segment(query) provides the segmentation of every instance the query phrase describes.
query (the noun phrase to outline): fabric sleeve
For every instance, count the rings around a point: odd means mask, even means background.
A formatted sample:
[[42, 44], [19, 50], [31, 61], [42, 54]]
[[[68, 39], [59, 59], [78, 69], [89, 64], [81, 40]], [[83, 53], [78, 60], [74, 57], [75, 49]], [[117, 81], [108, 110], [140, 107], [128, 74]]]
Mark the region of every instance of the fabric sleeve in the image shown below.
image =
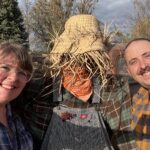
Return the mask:
[[136, 146], [132, 131], [131, 130], [131, 124], [130, 126], [131, 120], [131, 99], [129, 87], [128, 82], [128, 77], [124, 77], [119, 75], [111, 78], [111, 79], [101, 93], [101, 102], [100, 111], [101, 109], [103, 115], [110, 134], [110, 138], [113, 145], [114, 145], [115, 149], [125, 150], [130, 149], [135, 149]]

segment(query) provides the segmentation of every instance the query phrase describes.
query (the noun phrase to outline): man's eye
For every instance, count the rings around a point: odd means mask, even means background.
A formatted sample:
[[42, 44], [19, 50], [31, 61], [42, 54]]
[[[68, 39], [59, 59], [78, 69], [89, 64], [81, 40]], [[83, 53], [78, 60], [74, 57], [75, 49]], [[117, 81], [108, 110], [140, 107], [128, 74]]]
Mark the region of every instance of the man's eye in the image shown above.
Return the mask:
[[137, 61], [133, 60], [134, 61], [130, 61], [129, 64], [129, 65], [133, 65], [137, 63]]
[[150, 54], [148, 54], [144, 56], [146, 57], [144, 58], [150, 58]]

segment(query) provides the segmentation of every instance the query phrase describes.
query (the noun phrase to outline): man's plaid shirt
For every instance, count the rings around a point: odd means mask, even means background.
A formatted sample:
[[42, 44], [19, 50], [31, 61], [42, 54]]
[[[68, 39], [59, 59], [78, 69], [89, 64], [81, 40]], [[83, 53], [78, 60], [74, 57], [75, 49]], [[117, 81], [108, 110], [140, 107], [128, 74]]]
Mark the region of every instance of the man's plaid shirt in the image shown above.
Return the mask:
[[133, 97], [132, 116], [132, 121], [131, 126], [134, 131], [136, 138], [136, 140], [138, 147], [139, 150], [149, 150], [150, 148], [150, 104], [149, 91], [146, 89], [142, 87], [139, 90]]
[[[108, 129], [111, 141], [115, 148], [115, 149], [126, 150], [136, 149], [136, 144], [132, 133], [130, 128], [131, 118], [131, 102], [129, 88], [127, 82], [127, 78], [118, 76], [109, 81], [114, 84], [110, 84], [107, 88], [102, 91], [101, 92], [101, 98], [100, 102], [98, 106], [100, 112], [101, 111], [102, 112]], [[17, 102], [15, 106], [18, 106], [18, 110], [21, 115], [29, 126], [35, 142], [36, 148], [35, 147], [36, 150], [40, 149], [40, 146], [44, 137], [45, 133], [51, 119], [51, 118], [53, 107], [57, 105], [57, 102], [54, 102], [55, 98], [54, 93], [57, 94], [59, 93], [53, 91], [52, 83], [51, 79], [42, 78], [40, 79], [31, 81], [27, 86], [21, 96], [16, 102]]]

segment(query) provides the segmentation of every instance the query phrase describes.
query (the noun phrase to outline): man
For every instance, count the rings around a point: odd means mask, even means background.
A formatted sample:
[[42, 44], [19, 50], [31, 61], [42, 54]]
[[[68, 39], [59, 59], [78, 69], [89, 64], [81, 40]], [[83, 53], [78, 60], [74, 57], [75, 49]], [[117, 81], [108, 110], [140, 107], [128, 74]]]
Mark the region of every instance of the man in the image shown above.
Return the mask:
[[150, 100], [149, 96], [150, 86], [150, 40], [142, 38], [138, 38], [140, 39], [135, 39], [128, 43], [128, 44], [125, 49], [124, 54], [126, 62], [126, 65], [128, 73], [132, 76], [134, 80], [138, 82], [141, 86], [138, 91], [133, 97], [132, 102], [132, 120], [131, 125], [134, 132], [136, 138], [136, 142], [138, 146], [138, 149], [143, 150], [148, 150], [150, 147]]

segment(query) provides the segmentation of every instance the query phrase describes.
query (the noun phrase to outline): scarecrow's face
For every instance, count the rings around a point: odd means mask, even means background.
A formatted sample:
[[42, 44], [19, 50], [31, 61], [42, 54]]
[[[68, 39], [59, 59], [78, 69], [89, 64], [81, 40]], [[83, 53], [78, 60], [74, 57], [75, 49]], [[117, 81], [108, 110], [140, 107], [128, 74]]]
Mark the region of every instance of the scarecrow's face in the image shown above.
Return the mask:
[[89, 100], [89, 99], [92, 94], [92, 82], [90, 77], [89, 74], [86, 69], [82, 67], [77, 66], [72, 68], [66, 67], [63, 69], [63, 87], [72, 94], [76, 97], [85, 102]]
[[90, 74], [88, 72], [85, 68], [85, 67], [76, 66], [72, 67], [69, 67], [67, 66], [63, 68], [62, 72], [64, 77], [67, 76], [69, 76], [73, 79], [71, 80], [78, 78], [76, 79], [85, 80], [90, 78]]

